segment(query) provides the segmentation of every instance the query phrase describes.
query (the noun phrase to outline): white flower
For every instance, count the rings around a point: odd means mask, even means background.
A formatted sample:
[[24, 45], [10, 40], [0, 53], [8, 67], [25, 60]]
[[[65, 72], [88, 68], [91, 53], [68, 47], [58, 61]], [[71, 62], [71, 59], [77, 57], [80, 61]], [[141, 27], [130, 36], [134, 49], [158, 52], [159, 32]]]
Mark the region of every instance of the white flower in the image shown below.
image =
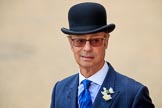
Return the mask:
[[105, 90], [100, 92], [104, 95], [105, 95], [109, 92], [104, 86], [103, 90]]
[[100, 92], [103, 94], [103, 98], [106, 102], [107, 101], [112, 99], [111, 94], [115, 93], [112, 87], [108, 88], [110, 89], [108, 90], [104, 87], [103, 86], [103, 91]]
[[112, 99], [111, 95], [105, 94], [104, 96], [103, 94], [103, 99], [105, 99], [105, 101], [111, 100]]
[[110, 94], [114, 93], [114, 91], [112, 87], [111, 88], [110, 86], [109, 91]]

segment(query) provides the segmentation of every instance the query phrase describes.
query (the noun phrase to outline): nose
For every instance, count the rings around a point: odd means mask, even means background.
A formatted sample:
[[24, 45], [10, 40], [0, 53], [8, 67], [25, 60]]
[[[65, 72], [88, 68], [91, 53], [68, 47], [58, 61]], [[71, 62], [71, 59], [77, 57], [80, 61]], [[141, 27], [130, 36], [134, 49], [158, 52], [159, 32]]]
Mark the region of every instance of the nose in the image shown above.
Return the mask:
[[92, 50], [92, 46], [91, 46], [89, 41], [86, 41], [85, 46], [84, 45], [83, 50], [87, 51], [91, 51]]

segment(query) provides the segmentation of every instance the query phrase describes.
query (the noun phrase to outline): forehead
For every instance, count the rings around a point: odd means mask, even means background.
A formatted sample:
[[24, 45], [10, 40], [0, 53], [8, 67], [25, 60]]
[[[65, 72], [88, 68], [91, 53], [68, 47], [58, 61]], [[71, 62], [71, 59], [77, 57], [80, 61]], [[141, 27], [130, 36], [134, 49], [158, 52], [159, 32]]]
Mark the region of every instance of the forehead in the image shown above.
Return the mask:
[[77, 35], [69, 35], [73, 38], [91, 38], [100, 37], [104, 37], [105, 33], [106, 32], [100, 32], [91, 34]]

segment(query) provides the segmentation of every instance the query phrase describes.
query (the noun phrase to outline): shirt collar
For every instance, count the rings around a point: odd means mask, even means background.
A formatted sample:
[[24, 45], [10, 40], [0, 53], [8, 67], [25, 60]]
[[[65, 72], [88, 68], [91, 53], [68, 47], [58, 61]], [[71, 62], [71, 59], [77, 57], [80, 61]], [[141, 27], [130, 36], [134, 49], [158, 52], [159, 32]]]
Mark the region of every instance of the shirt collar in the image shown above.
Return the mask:
[[103, 67], [97, 72], [93, 75], [88, 78], [85, 78], [80, 72], [79, 70], [79, 84], [85, 79], [87, 79], [93, 82], [94, 83], [99, 84], [97, 85], [102, 85], [103, 82], [105, 78], [109, 68], [106, 62], [105, 62]]

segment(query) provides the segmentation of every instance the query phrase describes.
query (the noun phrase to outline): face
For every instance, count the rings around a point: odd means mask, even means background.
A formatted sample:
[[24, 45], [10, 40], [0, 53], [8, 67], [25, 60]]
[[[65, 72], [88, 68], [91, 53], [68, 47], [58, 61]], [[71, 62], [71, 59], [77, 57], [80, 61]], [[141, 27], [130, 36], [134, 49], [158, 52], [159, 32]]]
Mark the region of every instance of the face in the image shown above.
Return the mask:
[[92, 68], [96, 67], [95, 68], [100, 66], [104, 64], [105, 52], [107, 48], [108, 44], [109, 34], [107, 34], [107, 36], [105, 32], [100, 32], [98, 33], [93, 34], [79, 35], [73, 35], [69, 36], [69, 40], [71, 47], [73, 53], [76, 61], [80, 67], [81, 68]]

